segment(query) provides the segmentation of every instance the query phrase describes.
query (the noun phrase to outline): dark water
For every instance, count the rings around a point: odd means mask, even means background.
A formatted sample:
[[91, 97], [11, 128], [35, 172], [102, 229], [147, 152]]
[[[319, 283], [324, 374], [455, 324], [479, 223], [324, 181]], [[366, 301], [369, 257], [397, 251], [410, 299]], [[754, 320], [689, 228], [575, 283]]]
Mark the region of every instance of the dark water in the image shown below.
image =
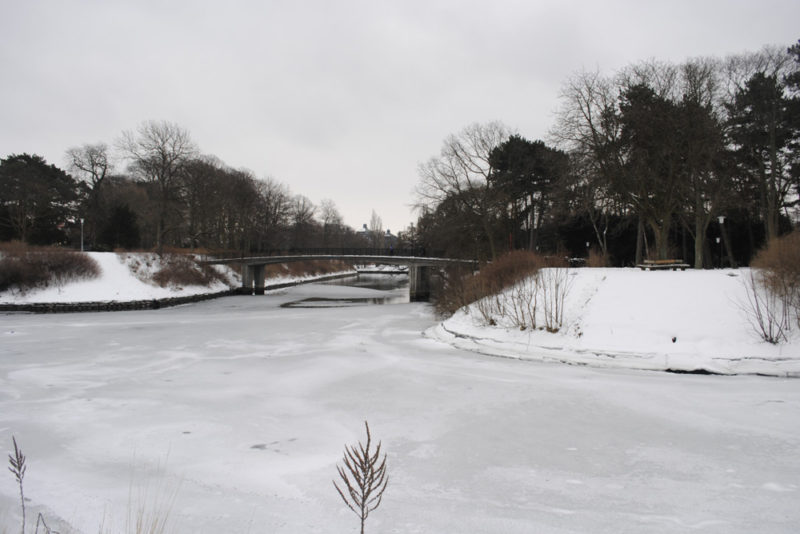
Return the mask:
[[283, 304], [282, 307], [289, 308], [332, 308], [371, 305], [379, 305], [405, 303], [410, 302], [408, 290], [409, 283], [407, 275], [387, 274], [360, 274], [360, 275], [323, 282], [311, 285], [329, 285], [354, 287], [378, 290], [384, 292], [385, 296], [362, 298], [347, 297], [343, 298], [311, 297]]

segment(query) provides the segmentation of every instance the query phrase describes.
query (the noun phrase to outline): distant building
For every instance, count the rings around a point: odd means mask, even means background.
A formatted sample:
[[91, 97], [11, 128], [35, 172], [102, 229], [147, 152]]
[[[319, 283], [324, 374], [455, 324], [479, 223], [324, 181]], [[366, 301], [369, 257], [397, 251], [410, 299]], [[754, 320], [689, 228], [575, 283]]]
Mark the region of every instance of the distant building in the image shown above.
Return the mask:
[[394, 249], [398, 243], [398, 237], [392, 234], [390, 230], [388, 229], [384, 232], [377, 233], [370, 230], [367, 224], [363, 224], [362, 228], [356, 231], [356, 234], [362, 238], [369, 247], [380, 249]]

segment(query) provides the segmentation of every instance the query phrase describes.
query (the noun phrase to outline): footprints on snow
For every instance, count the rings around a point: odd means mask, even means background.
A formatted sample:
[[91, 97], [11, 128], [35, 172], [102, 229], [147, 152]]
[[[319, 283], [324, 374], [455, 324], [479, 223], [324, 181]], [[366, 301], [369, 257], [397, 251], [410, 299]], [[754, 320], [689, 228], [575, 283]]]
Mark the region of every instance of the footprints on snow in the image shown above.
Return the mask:
[[278, 453], [282, 452], [279, 447], [282, 443], [284, 444], [293, 442], [297, 441], [297, 438], [291, 438], [284, 441], [275, 441], [268, 443], [260, 443], [252, 445], [249, 449], [262, 450], [267, 450]]

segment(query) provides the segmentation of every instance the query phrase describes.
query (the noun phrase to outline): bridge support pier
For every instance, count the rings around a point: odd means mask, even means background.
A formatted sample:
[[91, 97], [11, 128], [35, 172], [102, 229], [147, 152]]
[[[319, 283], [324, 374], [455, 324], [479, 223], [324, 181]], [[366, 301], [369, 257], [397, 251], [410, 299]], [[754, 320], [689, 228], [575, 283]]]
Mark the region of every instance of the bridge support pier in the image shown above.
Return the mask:
[[415, 302], [427, 302], [430, 298], [430, 285], [431, 267], [420, 265], [409, 265], [409, 291], [410, 301]]
[[242, 294], [248, 294], [263, 295], [265, 292], [265, 265], [252, 265], [244, 264], [242, 267]]

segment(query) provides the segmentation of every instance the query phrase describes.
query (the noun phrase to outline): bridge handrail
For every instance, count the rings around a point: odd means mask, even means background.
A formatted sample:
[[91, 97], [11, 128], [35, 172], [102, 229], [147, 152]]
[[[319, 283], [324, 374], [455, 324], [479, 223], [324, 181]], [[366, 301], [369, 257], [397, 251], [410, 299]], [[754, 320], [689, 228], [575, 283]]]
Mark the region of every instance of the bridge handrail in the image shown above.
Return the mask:
[[[285, 256], [324, 255], [335, 256], [339, 255], [352, 256], [395, 256], [429, 258], [447, 258], [446, 254], [440, 250], [429, 251], [424, 248], [349, 248], [326, 247], [322, 248], [304, 248], [270, 249], [263, 251], [253, 251], [249, 252], [237, 251], [210, 251], [205, 254], [206, 257], [218, 259], [228, 259], [252, 257]], [[449, 258], [473, 261], [478, 261], [473, 258]]]
[[453, 258], [441, 258], [422, 256], [376, 255], [319, 254], [296, 254], [281, 256], [267, 256], [259, 255], [218, 259], [207, 259], [202, 262], [208, 264], [222, 264], [241, 263], [251, 265], [261, 265], [299, 261], [344, 261], [352, 263], [376, 263], [410, 265], [452, 265], [457, 264], [478, 265], [478, 261]]
[[[238, 251], [209, 251], [205, 255], [222, 259], [257, 256], [284, 256], [307, 255], [362, 255], [366, 256], [389, 255], [412, 257], [446, 257], [445, 253], [439, 250], [429, 251], [423, 248], [356, 248], [318, 247], [316, 248], [300, 248], [270, 249], [262, 251], [252, 251], [248, 252]], [[474, 259], [472, 258], [453, 258], [457, 259]]]

